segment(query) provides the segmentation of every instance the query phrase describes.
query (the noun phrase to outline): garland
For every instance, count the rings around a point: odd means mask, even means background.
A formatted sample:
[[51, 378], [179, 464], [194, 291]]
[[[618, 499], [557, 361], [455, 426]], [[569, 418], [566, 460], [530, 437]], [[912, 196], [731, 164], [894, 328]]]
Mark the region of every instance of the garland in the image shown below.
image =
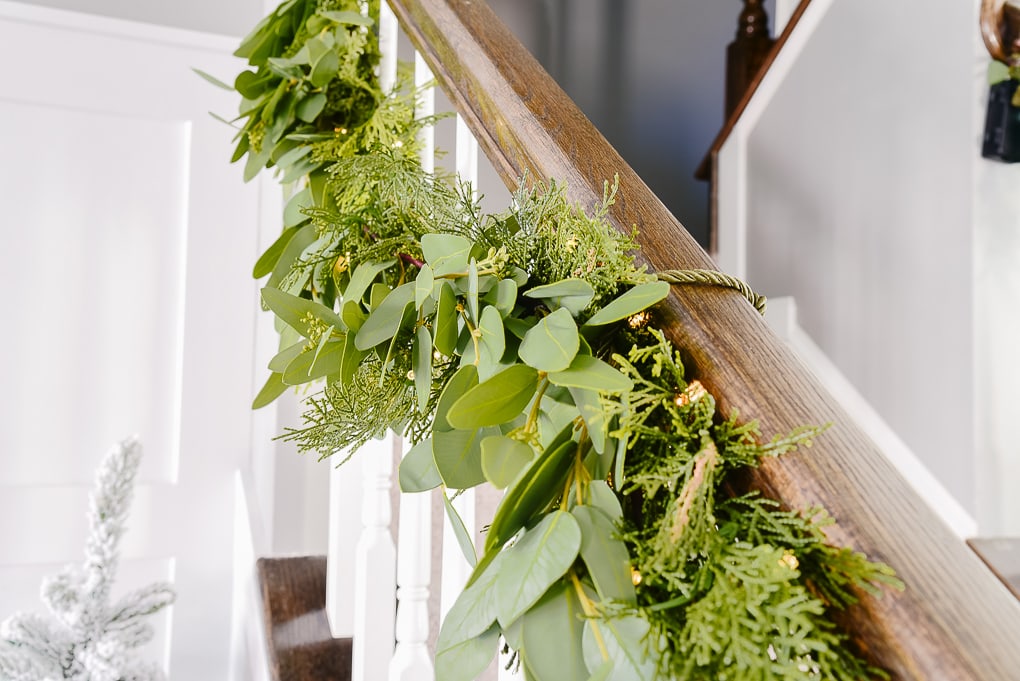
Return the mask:
[[[733, 474], [808, 444], [819, 429], [806, 428], [762, 444], [756, 427], [717, 413], [714, 398], [696, 381], [688, 381], [678, 352], [655, 325], [655, 305], [667, 296], [671, 285], [635, 263], [636, 240], [613, 229], [606, 218], [617, 188], [607, 182], [602, 203], [589, 214], [566, 202], [563, 185], [521, 182], [510, 210], [484, 215], [467, 187], [424, 171], [416, 159], [416, 132], [433, 121], [414, 120], [415, 93], [403, 77], [392, 92], [382, 92], [372, 70], [379, 57], [376, 39], [356, 0], [288, 0], [256, 28], [237, 51], [253, 66], [234, 81], [243, 98], [235, 162], [247, 156], [245, 177], [275, 165], [285, 183], [303, 178], [303, 187], [287, 204], [284, 233], [255, 264], [255, 277], [269, 276], [261, 298], [277, 319], [282, 349], [269, 363], [271, 375], [252, 406], [265, 406], [290, 387], [320, 381], [322, 389], [306, 398], [305, 423], [282, 436], [325, 457], [395, 430], [413, 444], [398, 470], [402, 491], [421, 492], [442, 487], [447, 511], [474, 573], [442, 625], [437, 645], [436, 676], [445, 681], [471, 680], [489, 664], [501, 640], [529, 679], [857, 679], [887, 676], [858, 658], [831, 622], [832, 610], [852, 606], [861, 590], [878, 596], [880, 584], [901, 586], [889, 567], [827, 543], [823, 527], [832, 522], [821, 508], [789, 511], [755, 493], [735, 496], [723, 490]], [[478, 552], [445, 493], [484, 484], [507, 490]]]

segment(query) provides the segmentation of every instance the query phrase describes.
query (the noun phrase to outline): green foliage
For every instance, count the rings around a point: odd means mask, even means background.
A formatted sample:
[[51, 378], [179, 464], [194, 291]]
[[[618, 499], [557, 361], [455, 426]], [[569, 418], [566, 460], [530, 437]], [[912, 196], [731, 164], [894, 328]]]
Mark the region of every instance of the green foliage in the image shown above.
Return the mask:
[[[756, 495], [726, 495], [731, 475], [809, 443], [820, 431], [809, 427], [762, 444], [755, 425], [717, 414], [714, 399], [696, 382], [687, 382], [679, 353], [650, 323], [650, 309], [669, 294], [670, 286], [636, 264], [634, 236], [619, 233], [606, 218], [617, 188], [606, 182], [603, 200], [589, 212], [568, 203], [563, 185], [522, 180], [511, 207], [501, 214], [483, 215], [468, 186], [424, 171], [415, 156], [417, 131], [435, 120], [412, 117], [416, 97], [405, 72], [393, 92], [381, 93], [372, 71], [379, 54], [371, 24], [353, 0], [288, 0], [249, 35], [239, 51], [254, 68], [238, 77], [244, 123], [235, 160], [248, 155], [248, 175], [275, 164], [285, 182], [301, 180], [285, 209], [283, 234], [257, 261], [253, 274], [266, 280], [262, 301], [276, 315], [282, 342], [254, 406], [268, 405], [290, 386], [314, 384], [302, 424], [282, 436], [323, 457], [347, 453], [393, 429], [414, 444], [399, 469], [400, 485], [408, 493], [444, 487], [445, 508], [474, 575], [444, 621], [437, 644], [437, 678], [471, 680], [491, 661], [498, 638], [513, 649], [529, 680], [861, 678], [881, 675], [854, 656], [829, 620], [832, 608], [851, 607], [862, 593], [878, 595], [880, 585], [900, 586], [890, 569], [846, 548], [829, 546], [821, 528], [830, 521], [819, 508], [797, 513]], [[445, 492], [487, 483], [506, 490], [481, 547], [475, 547]]]

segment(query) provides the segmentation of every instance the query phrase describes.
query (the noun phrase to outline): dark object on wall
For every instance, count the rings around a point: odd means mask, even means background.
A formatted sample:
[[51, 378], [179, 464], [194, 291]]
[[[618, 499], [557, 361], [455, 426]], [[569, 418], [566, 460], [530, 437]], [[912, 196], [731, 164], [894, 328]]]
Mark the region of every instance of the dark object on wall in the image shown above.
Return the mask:
[[990, 159], [994, 159], [1010, 163], [1020, 162], [1020, 107], [1014, 106], [1011, 101], [1020, 83], [1011, 79], [994, 84], [990, 87], [982, 149], [982, 157]]
[[727, 46], [726, 78], [725, 119], [730, 116], [760, 69], [775, 42], [771, 36], [768, 26], [768, 17], [763, 6], [763, 0], [744, 0], [744, 7], [738, 19], [738, 28], [735, 39]]

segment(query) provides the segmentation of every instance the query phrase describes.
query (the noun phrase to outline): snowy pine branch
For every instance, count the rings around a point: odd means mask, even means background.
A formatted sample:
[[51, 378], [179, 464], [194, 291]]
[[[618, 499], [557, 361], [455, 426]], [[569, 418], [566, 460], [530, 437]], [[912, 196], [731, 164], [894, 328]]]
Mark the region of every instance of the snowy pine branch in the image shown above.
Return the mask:
[[90, 532], [85, 544], [85, 560], [81, 566], [66, 566], [58, 575], [43, 579], [41, 597], [48, 610], [48, 615], [17, 613], [0, 624], [0, 681], [45, 681], [63, 679], [79, 681], [156, 681], [164, 677], [158, 666], [135, 659], [134, 650], [152, 639], [154, 629], [144, 618], [171, 604], [175, 596], [171, 584], [156, 583], [130, 592], [111, 605], [110, 597], [118, 565], [120, 540], [124, 533], [142, 448], [136, 439], [128, 439], [107, 453], [98, 471], [88, 513]]

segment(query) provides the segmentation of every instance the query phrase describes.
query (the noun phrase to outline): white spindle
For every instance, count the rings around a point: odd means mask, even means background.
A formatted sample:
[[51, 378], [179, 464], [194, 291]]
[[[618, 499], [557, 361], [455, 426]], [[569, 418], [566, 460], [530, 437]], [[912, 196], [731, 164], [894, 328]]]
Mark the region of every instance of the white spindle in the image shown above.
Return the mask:
[[429, 624], [428, 603], [431, 565], [431, 495], [427, 493], [401, 494], [397, 575], [397, 587], [396, 648], [389, 670], [389, 681], [433, 681], [434, 675], [428, 646]]
[[380, 440], [373, 440], [358, 451], [357, 456], [362, 459], [363, 474], [362, 483], [363, 487], [362, 532], [355, 551], [355, 579], [352, 678], [356, 681], [377, 681], [386, 677], [394, 646], [395, 594], [396, 580], [395, 570], [396, 552], [390, 531], [391, 511], [389, 492], [392, 486], [393, 462], [393, 438], [388, 436]]
[[[431, 575], [431, 495], [425, 493], [401, 494], [398, 545], [397, 588], [396, 649], [389, 670], [389, 681], [433, 681], [434, 673], [428, 648], [429, 624], [428, 604]], [[421, 160], [423, 168], [430, 173], [434, 171], [434, 131], [430, 126], [419, 132], [422, 141]], [[432, 74], [420, 54], [415, 54], [415, 85], [419, 88], [432, 80]], [[430, 117], [434, 112], [434, 92], [430, 89], [422, 93], [416, 112], [418, 118]], [[409, 448], [403, 443], [404, 455]]]
[[[327, 563], [326, 608], [332, 635], [336, 638], [351, 638], [354, 632], [354, 613], [353, 609], [355, 576], [354, 563], [350, 549], [358, 544], [362, 524], [351, 520], [361, 517], [362, 501], [362, 457], [360, 453], [339, 467], [334, 464], [330, 472], [329, 513], [329, 529]], [[334, 457], [343, 457], [346, 453], [340, 452]]]

